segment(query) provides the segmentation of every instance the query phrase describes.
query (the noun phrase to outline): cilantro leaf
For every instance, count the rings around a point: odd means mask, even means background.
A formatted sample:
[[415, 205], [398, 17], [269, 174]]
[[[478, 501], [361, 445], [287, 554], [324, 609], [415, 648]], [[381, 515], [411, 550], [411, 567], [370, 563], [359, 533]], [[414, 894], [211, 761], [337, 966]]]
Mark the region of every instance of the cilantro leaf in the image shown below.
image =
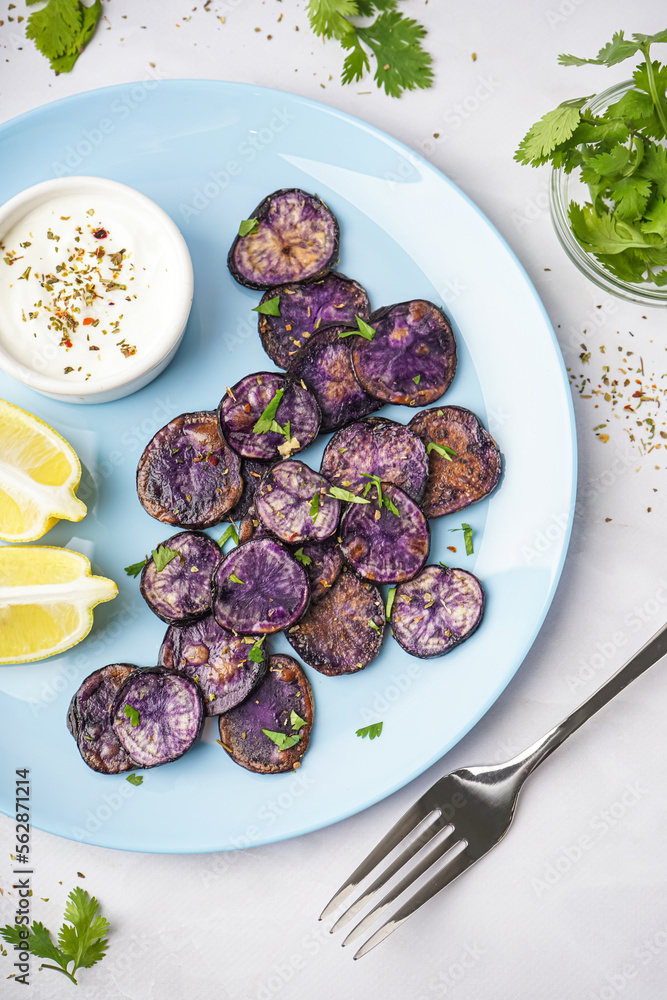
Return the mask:
[[655, 201], [652, 207], [646, 214], [646, 221], [641, 224], [642, 231], [646, 233], [656, 233], [667, 240], [667, 198], [660, 198]]
[[595, 213], [591, 205], [587, 204], [581, 207], [574, 202], [570, 204], [569, 214], [574, 234], [584, 249], [596, 254], [618, 254], [628, 249], [645, 249], [655, 245], [646, 239], [641, 230], [605, 212], [599, 215]]
[[519, 162], [527, 165], [538, 166], [547, 162], [549, 156], [559, 144], [567, 140], [572, 136], [580, 121], [581, 115], [580, 109], [586, 101], [586, 97], [578, 100], [564, 102], [555, 109], [542, 117], [528, 132], [519, 145], [513, 158]]
[[103, 937], [111, 929], [105, 918], [98, 914], [99, 904], [95, 897], [89, 897], [88, 893], [77, 886], [70, 892], [64, 917], [65, 921], [59, 932], [58, 939], [61, 950], [74, 960], [73, 974], [80, 967], [89, 968], [103, 958], [108, 942]]
[[357, 315], [355, 317], [357, 321], [357, 328], [339, 332], [339, 338], [342, 339], [354, 335], [359, 335], [368, 341], [373, 340], [375, 333], [375, 328], [371, 326]]
[[46, 6], [32, 13], [27, 20], [26, 36], [33, 40], [39, 51], [50, 61], [51, 67], [57, 74], [70, 71], [93, 34], [102, 12], [101, 0], [97, 0], [88, 7], [79, 0], [49, 0]]
[[428, 89], [433, 83], [432, 57], [421, 45], [421, 41], [427, 35], [426, 29], [414, 19], [406, 17], [396, 10], [383, 13], [369, 27], [357, 29], [357, 34], [371, 49], [377, 60], [377, 67], [374, 77], [378, 87], [383, 87], [388, 96], [399, 97], [404, 89], [411, 90], [417, 88]]
[[138, 711], [132, 706], [129, 704], [124, 705], [124, 714], [129, 720], [133, 728], [135, 728], [138, 726], [140, 719], [140, 715]]
[[238, 234], [241, 238], [254, 233], [258, 230], [259, 222], [257, 218], [252, 218], [250, 219], [242, 220], [239, 227]]
[[236, 584], [246, 585], [244, 581], [240, 580], [236, 574], [232, 573], [229, 578], [231, 582], [238, 583]]
[[90, 6], [80, 3], [82, 22], [80, 31], [73, 48], [60, 57], [51, 59], [51, 67], [57, 75], [63, 72], [70, 72], [73, 68], [81, 53], [90, 40], [94, 32], [102, 13], [102, 7], [101, 0], [97, 0]]
[[320, 503], [319, 493], [315, 492], [312, 499], [309, 515], [315, 525], [315, 523], [319, 513]]
[[290, 724], [294, 730], [300, 729], [309, 724], [306, 720], [302, 719], [293, 709], [290, 716]]
[[363, 738], [367, 736], [372, 740], [380, 736], [383, 728], [383, 722], [379, 722], [359, 729], [355, 732], [357, 736]]
[[385, 493], [383, 500], [384, 505], [390, 512], [396, 516], [400, 516], [400, 512], [399, 510], [387, 494]]
[[331, 486], [327, 495], [340, 500], [347, 502], [361, 504], [367, 504], [371, 502], [367, 499], [363, 498], [343, 488], [335, 486]]
[[[623, 177], [616, 181], [610, 182], [609, 187], [613, 197], [616, 202], [615, 213], [618, 219], [630, 222], [639, 220], [643, 217], [648, 200], [651, 194], [651, 183], [634, 175], [630, 177]], [[641, 226], [642, 230], [646, 232], [653, 231]]]
[[474, 554], [473, 541], [473, 530], [470, 525], [463, 522], [461, 528], [449, 529], [450, 532], [463, 531], [466, 550], [466, 554], [469, 555]]
[[587, 64], [594, 64], [605, 65], [609, 67], [621, 62], [635, 54], [640, 48], [641, 43], [624, 38], [624, 31], [615, 32], [611, 42], [605, 44], [594, 58], [582, 58], [571, 55], [563, 54], [559, 55], [558, 59], [559, 65], [570, 66], [579, 66]]
[[280, 305], [280, 296], [276, 296], [260, 304], [252, 310], [264, 315], [267, 315], [279, 317], [281, 316]]
[[433, 451], [451, 462], [454, 458], [458, 458], [458, 454], [455, 450], [443, 445], [440, 445], [433, 441], [429, 441], [426, 446], [427, 454], [429, 454]]
[[[284, 394], [285, 389], [279, 388], [274, 395], [258, 419], [253, 426], [253, 433], [259, 434], [268, 432], [276, 428], [271, 426], [275, 421], [276, 414], [281, 400]], [[283, 433], [282, 427], [278, 432]]]
[[231, 538], [237, 547], [239, 543], [239, 536], [236, 527], [230, 523], [224, 533], [217, 541], [218, 546], [222, 549], [227, 541]]
[[334, 38], [340, 39], [354, 31], [354, 26], [347, 21], [346, 17], [358, 15], [358, 6], [356, 0], [309, 0], [307, 11], [311, 27], [315, 34], [320, 35], [327, 39]]
[[417, 385], [419, 384], [421, 377], [420, 375], [416, 375], [413, 379], [414, 384]]
[[266, 637], [265, 635], [255, 641], [247, 657], [253, 662], [262, 663], [265, 657], [262, 647]]
[[295, 559], [299, 562], [306, 567], [310, 566], [312, 563], [312, 558], [306, 555], [303, 551], [303, 547], [300, 547], [294, 554]]
[[288, 735], [282, 732], [272, 731], [266, 729], [262, 729], [262, 732], [277, 745], [279, 750], [283, 751], [289, 749], [301, 740], [301, 736], [297, 734]]
[[154, 561], [157, 573], [162, 572], [171, 561], [177, 557], [182, 561], [184, 560], [178, 551], [161, 544], [158, 548], [152, 551], [152, 557]]
[[142, 571], [147, 562], [147, 557], [145, 557], [143, 561], [130, 565], [124, 568], [125, 573], [129, 576], [136, 578]]
[[393, 587], [389, 589], [386, 606], [386, 620], [389, 621], [395, 598], [397, 587]]
[[137, 787], [143, 783], [143, 776], [132, 773], [126, 776], [126, 781], [127, 781]]

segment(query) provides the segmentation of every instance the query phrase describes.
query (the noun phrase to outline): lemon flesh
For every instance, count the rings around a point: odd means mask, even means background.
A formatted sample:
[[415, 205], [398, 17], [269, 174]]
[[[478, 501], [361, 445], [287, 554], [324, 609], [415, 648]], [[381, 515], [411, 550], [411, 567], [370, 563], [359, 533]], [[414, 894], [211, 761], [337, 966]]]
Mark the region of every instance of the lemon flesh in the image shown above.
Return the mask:
[[86, 557], [71, 550], [47, 546], [0, 546], [0, 664], [14, 664], [38, 660], [64, 651], [84, 639], [93, 625], [93, 609], [96, 605], [113, 599], [119, 593], [116, 584], [109, 579], [91, 575], [91, 565]]
[[79, 521], [86, 515], [87, 507], [74, 495], [81, 476], [80, 461], [71, 446], [50, 426], [30, 413], [0, 398], [0, 539], [13, 542], [35, 540], [41, 537], [60, 519]]

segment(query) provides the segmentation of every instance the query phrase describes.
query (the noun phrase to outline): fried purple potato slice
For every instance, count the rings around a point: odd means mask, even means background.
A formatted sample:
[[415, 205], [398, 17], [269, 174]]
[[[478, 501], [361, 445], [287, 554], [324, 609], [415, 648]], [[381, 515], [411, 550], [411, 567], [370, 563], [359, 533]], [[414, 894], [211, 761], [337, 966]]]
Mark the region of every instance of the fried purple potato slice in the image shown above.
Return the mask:
[[381, 401], [367, 394], [358, 382], [352, 365], [350, 337], [341, 338], [340, 333], [349, 333], [349, 327], [338, 324], [323, 328], [298, 352], [288, 370], [289, 375], [299, 381], [303, 381], [313, 393], [318, 403], [322, 416], [320, 432], [335, 430], [378, 410], [383, 405]]
[[[290, 655], [275, 655], [270, 657], [268, 670], [263, 680], [248, 699], [219, 718], [220, 741], [224, 749], [237, 764], [253, 772], [265, 774], [281, 773], [298, 768], [309, 745], [314, 715], [312, 691], [306, 675], [298, 663]], [[284, 749], [279, 748], [280, 736], [300, 738]], [[293, 724], [293, 712], [305, 725]], [[267, 732], [274, 734], [273, 740]]]
[[455, 337], [450, 323], [443, 311], [429, 301], [419, 299], [393, 305], [371, 313], [370, 324], [375, 328], [375, 335], [371, 341], [357, 336], [352, 347], [352, 358], [355, 372], [360, 383], [366, 391], [380, 400], [414, 407], [427, 405], [441, 397], [449, 387], [455, 375], [457, 357]]
[[[312, 540], [322, 540], [334, 534], [340, 518], [340, 501], [328, 495], [330, 485], [326, 479], [299, 460], [287, 460], [276, 465], [263, 477], [256, 491], [255, 508], [258, 516], [267, 531], [288, 544], [297, 544]], [[310, 514], [316, 493], [318, 508], [315, 514]]]
[[334, 434], [325, 449], [321, 464], [320, 472], [334, 485], [345, 488], [356, 494], [361, 493], [369, 481], [367, 475], [377, 476], [381, 481], [393, 483], [403, 490], [414, 500], [419, 502], [423, 496], [428, 474], [428, 459], [424, 443], [405, 425], [380, 417], [371, 417], [351, 424]]
[[306, 543], [295, 551], [295, 558], [304, 566], [310, 587], [311, 604], [317, 602], [333, 585], [341, 572], [344, 564], [337, 537], [331, 537], [322, 541], [312, 541]]
[[[227, 711], [244, 700], [261, 680], [266, 671], [268, 659], [265, 642], [257, 646], [255, 637], [246, 642], [247, 637], [239, 636], [223, 628], [210, 615], [196, 623], [186, 626], [170, 626], [165, 635], [158, 657], [159, 664], [170, 669], [176, 669], [193, 678], [198, 684], [202, 692], [206, 715], [215, 716]], [[254, 647], [255, 651], [252, 659], [249, 654]]]
[[368, 493], [369, 505], [351, 504], [341, 523], [341, 551], [346, 561], [363, 579], [383, 583], [398, 583], [412, 578], [422, 569], [428, 557], [430, 545], [430, 536], [428, 522], [418, 505], [405, 493], [393, 484], [382, 483], [382, 504], [379, 503], [377, 486], [373, 484]]
[[83, 681], [71, 700], [67, 715], [67, 727], [75, 740], [82, 758], [91, 769], [104, 774], [117, 774], [134, 768], [135, 764], [120, 743], [113, 729], [111, 721], [111, 711], [114, 699], [122, 683], [135, 668], [132, 664], [114, 663], [96, 670]]
[[274, 191], [261, 202], [248, 218], [257, 220], [257, 226], [248, 235], [236, 237], [228, 254], [228, 267], [233, 277], [244, 286], [257, 289], [266, 289], [293, 282], [313, 280], [321, 277], [331, 269], [337, 261], [339, 249], [339, 226], [335, 216], [320, 198], [297, 188]]
[[392, 634], [403, 648], [412, 655], [425, 658], [443, 655], [470, 636], [478, 627], [483, 617], [485, 597], [481, 584], [473, 574], [460, 569], [429, 565], [414, 579], [397, 587], [390, 618]]
[[243, 491], [240, 499], [232, 510], [225, 516], [228, 521], [237, 521], [245, 517], [252, 506], [256, 489], [260, 480], [272, 463], [247, 458], [242, 460], [241, 472], [243, 485]]
[[214, 592], [213, 612], [218, 623], [224, 628], [242, 634], [274, 633], [293, 625], [303, 614], [309, 603], [309, 588], [305, 571], [280, 542], [268, 537], [252, 540], [232, 550], [218, 566], [213, 580]]
[[114, 731], [124, 749], [138, 766], [148, 768], [172, 762], [189, 750], [201, 734], [205, 715], [202, 694], [198, 684], [190, 677], [180, 672], [159, 666], [134, 669], [120, 687], [113, 702], [111, 715]]
[[238, 455], [230, 448], [220, 433], [215, 412], [201, 411], [179, 415], [157, 432], [145, 449], [138, 464], [136, 482], [139, 499], [146, 511], [153, 517], [163, 522], [189, 528], [205, 528], [219, 523], [241, 498], [243, 486]]
[[320, 672], [329, 676], [354, 673], [366, 667], [379, 653], [384, 633], [385, 618], [382, 597], [378, 588], [371, 583], [362, 581], [352, 572], [346, 570], [340, 574], [334, 585], [316, 604], [312, 604], [301, 621], [286, 631], [287, 639], [302, 659]]
[[[258, 459], [267, 462], [276, 461], [302, 450], [312, 443], [319, 431], [321, 417], [318, 405], [313, 394], [294, 381], [276, 373], [259, 372], [245, 377], [228, 390], [218, 406], [218, 418], [221, 431], [233, 449], [245, 458]], [[280, 396], [274, 420], [282, 431], [267, 428], [257, 432], [253, 429], [278, 392]]]
[[462, 407], [446, 406], [419, 412], [410, 422], [409, 426], [421, 439], [427, 448], [430, 442], [445, 447], [456, 453], [448, 458], [431, 449], [429, 456], [429, 473], [421, 507], [428, 518], [435, 518], [458, 511], [483, 498], [493, 491], [499, 482], [502, 469], [502, 457], [497, 445], [474, 413]]
[[222, 558], [222, 553], [216, 542], [208, 536], [199, 532], [182, 532], [166, 540], [162, 546], [178, 553], [159, 572], [153, 555], [148, 561], [141, 573], [140, 588], [142, 595], [153, 612], [167, 624], [187, 624], [209, 613], [211, 609], [211, 583], [214, 571]]
[[356, 327], [356, 316], [367, 322], [370, 315], [370, 303], [365, 289], [357, 282], [339, 273], [331, 271], [320, 280], [303, 283], [292, 283], [265, 292], [259, 305], [278, 296], [280, 316], [260, 314], [258, 326], [262, 344], [266, 353], [279, 367], [287, 369], [300, 349], [308, 343], [310, 338], [323, 324], [334, 323]]

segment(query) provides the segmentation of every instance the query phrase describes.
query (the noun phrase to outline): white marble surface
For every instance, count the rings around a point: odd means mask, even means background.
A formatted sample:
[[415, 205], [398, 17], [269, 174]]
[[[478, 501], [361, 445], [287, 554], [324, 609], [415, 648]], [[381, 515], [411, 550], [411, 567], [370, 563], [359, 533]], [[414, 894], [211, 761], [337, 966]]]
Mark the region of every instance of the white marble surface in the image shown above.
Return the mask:
[[[512, 832], [498, 849], [359, 964], [316, 920], [321, 907], [369, 848], [436, 777], [459, 765], [500, 761], [531, 742], [586, 697], [662, 624], [667, 606], [665, 450], [643, 448], [631, 420], [610, 418], [610, 440], [603, 444], [593, 431], [611, 412], [604, 400], [575, 396], [580, 455], [580, 483], [572, 539], [561, 583], [543, 629], [515, 679], [481, 722], [440, 764], [391, 798], [336, 826], [288, 842], [221, 855], [167, 856], [128, 854], [81, 845], [34, 831], [35, 897], [33, 915], [57, 927], [68, 889], [78, 882], [98, 896], [113, 927], [107, 958], [80, 976], [80, 994], [92, 1000], [228, 1000], [265, 1000], [277, 996], [336, 1000], [341, 997], [480, 1000], [656, 999], [663, 996], [667, 964], [665, 733], [667, 677], [663, 663], [639, 680], [545, 763], [525, 790]], [[429, 29], [428, 45], [437, 58], [435, 87], [391, 101], [367, 82], [350, 88], [339, 85], [340, 51], [311, 37], [302, 1], [212, 0], [206, 12], [200, 0], [104, 0], [105, 20], [72, 74], [56, 78], [11, 17], [26, 13], [20, 0], [12, 11], [0, 5], [0, 120], [94, 87], [148, 78], [195, 77], [248, 81], [298, 92], [362, 117], [422, 152], [480, 205], [516, 251], [534, 281], [560, 337], [568, 366], [599, 381], [605, 361], [613, 371], [643, 359], [645, 382], [652, 371], [662, 407], [646, 403], [644, 413], [655, 418], [657, 442], [665, 412], [661, 377], [667, 373], [666, 312], [623, 303], [600, 292], [575, 271], [556, 243], [546, 206], [547, 170], [533, 171], [513, 163], [512, 152], [529, 124], [566, 97], [595, 92], [628, 75], [624, 67], [567, 69], [556, 66], [559, 51], [590, 55], [617, 30], [654, 32], [664, 27], [664, 3], [650, 0], [631, 6], [618, 0], [512, 0], [511, 4], [406, 2]], [[0, 816], [0, 922], [11, 919], [13, 821]], [[74, 986], [34, 963], [28, 997], [70, 997]], [[0, 996], [14, 996], [10, 958], [0, 958]], [[592, 358], [581, 366], [582, 342]]]

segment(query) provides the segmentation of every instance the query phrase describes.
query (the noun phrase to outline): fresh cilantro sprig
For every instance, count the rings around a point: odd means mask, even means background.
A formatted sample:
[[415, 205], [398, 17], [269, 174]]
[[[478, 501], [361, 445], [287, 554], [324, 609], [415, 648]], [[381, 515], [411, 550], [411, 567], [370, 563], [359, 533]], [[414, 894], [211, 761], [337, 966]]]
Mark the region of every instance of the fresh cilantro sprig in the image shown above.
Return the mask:
[[261, 638], [255, 641], [248, 655], [250, 660], [257, 663], [262, 663], [265, 657], [265, 654], [262, 647], [267, 635], [263, 635]]
[[[183, 557], [178, 551], [161, 544], [157, 549], [152, 550], [151, 555], [156, 567], [156, 570], [159, 574], [174, 558], [178, 557], [183, 563]], [[141, 573], [148, 561], [147, 555], [143, 561], [127, 566], [124, 570], [128, 576], [135, 578]]]
[[[98, 913], [100, 905], [95, 897], [90, 897], [86, 891], [76, 886], [69, 894], [64, 916], [64, 921], [58, 933], [58, 946], [52, 941], [51, 932], [38, 921], [33, 921], [27, 937], [20, 936], [23, 928], [9, 924], [0, 929], [0, 935], [6, 943], [27, 950], [38, 957], [51, 960], [56, 965], [44, 963], [39, 967], [60, 972], [78, 986], [75, 974], [79, 968], [89, 968], [104, 958], [108, 942], [105, 936], [110, 929], [109, 922]], [[67, 968], [73, 962], [73, 968]]]
[[396, 516], [400, 516], [399, 510], [387, 494], [382, 492], [381, 481], [377, 475], [362, 473], [360, 474], [371, 481], [366, 486], [363, 495], [366, 497], [372, 485], [376, 485], [378, 506], [380, 510], [383, 506]]
[[[88, 7], [79, 0], [50, 0], [46, 5], [32, 12], [27, 20], [26, 37], [34, 41], [36, 47], [50, 62], [51, 67], [57, 75], [63, 72], [70, 72], [92, 36], [102, 13], [101, 0], [97, 0]], [[26, 0], [27, 7], [32, 5], [39, 0]]]
[[363, 738], [367, 736], [371, 741], [381, 735], [383, 727], [383, 722], [379, 722], [359, 729], [355, 732], [357, 736]]
[[340, 331], [338, 335], [340, 340], [354, 335], [358, 335], [369, 341], [373, 340], [376, 331], [374, 327], [367, 323], [359, 316], [355, 314], [355, 317], [357, 321], [357, 329], [352, 329]]
[[[312, 562], [312, 558], [304, 553], [303, 547], [299, 547], [294, 554], [295, 559], [299, 562], [305, 567], [311, 566]], [[316, 514], [313, 520], [314, 521], [316, 517]]]
[[[389, 96], [399, 97], [404, 90], [430, 87], [433, 81], [432, 56], [420, 45], [427, 33], [425, 28], [415, 20], [407, 17], [397, 9], [398, 0], [309, 0], [307, 9], [312, 31], [323, 38], [337, 40], [346, 52], [341, 81], [346, 85], [359, 80], [371, 69], [371, 55], [376, 59], [374, 78], [378, 87], [383, 88]], [[372, 22], [362, 27], [349, 18], [375, 18]]]
[[667, 88], [667, 66], [651, 58], [650, 51], [652, 44], [667, 43], [667, 29], [652, 35], [634, 34], [628, 39], [621, 30], [592, 59], [562, 54], [558, 61], [565, 66], [578, 66], [590, 63], [611, 67], [640, 53], [644, 58], [633, 73], [633, 87], [598, 116], [583, 109], [589, 98], [579, 98], [564, 102], [546, 115], [528, 131], [515, 153], [515, 160], [535, 167], [549, 162], [568, 173], [579, 169], [581, 179], [588, 187], [591, 200], [582, 206], [571, 200], [568, 211], [573, 234], [582, 247], [618, 278], [631, 283], [652, 282], [660, 286], [667, 284]]

